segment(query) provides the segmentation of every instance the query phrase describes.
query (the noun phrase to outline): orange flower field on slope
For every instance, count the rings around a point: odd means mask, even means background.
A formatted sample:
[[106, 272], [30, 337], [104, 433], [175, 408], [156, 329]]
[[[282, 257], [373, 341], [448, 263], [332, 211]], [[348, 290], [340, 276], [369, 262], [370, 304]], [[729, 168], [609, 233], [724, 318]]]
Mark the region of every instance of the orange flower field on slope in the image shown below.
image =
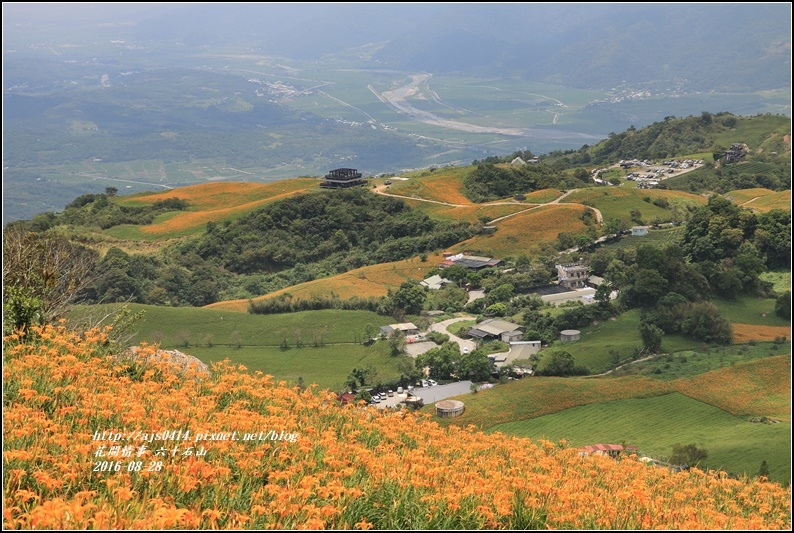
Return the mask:
[[308, 191], [319, 184], [317, 180], [308, 178], [297, 178], [272, 183], [223, 182], [188, 186], [144, 196], [136, 197], [121, 202], [131, 204], [150, 203], [175, 197], [187, 201], [190, 205], [190, 210], [172, 213], [163, 220], [141, 227], [140, 232], [151, 235], [166, 236], [205, 226], [208, 221], [217, 221], [229, 219], [263, 207], [271, 202], [289, 197], [293, 195]]
[[[387, 295], [389, 289], [397, 290], [402, 283], [409, 280], [421, 280], [444, 259], [441, 254], [428, 256], [428, 260], [422, 263], [419, 257], [394, 262], [369, 265], [340, 274], [295, 285], [254, 298], [255, 302], [281, 297], [288, 293], [295, 300], [310, 299], [314, 296], [325, 296], [333, 294], [344, 300], [354, 297], [375, 297]], [[208, 308], [242, 312], [248, 312], [249, 299], [239, 299], [218, 302], [204, 306]]]
[[110, 357], [103, 332], [72, 333], [59, 326], [32, 330], [34, 341], [23, 342], [17, 337], [4, 338], [4, 527], [10, 529], [143, 529], [166, 528], [201, 529], [241, 528], [472, 529], [791, 529], [791, 492], [778, 484], [744, 479], [729, 479], [696, 470], [676, 473], [629, 458], [619, 461], [602, 457], [583, 457], [564, 444], [482, 434], [470, 428], [443, 428], [426, 418], [401, 411], [383, 412], [364, 406], [341, 407], [331, 393], [289, 388], [267, 376], [227, 365], [216, 366], [210, 374], [175, 374], [165, 363], [148, 367]]
[[791, 328], [784, 326], [770, 326], [755, 324], [732, 323], [733, 344], [740, 344], [748, 342], [752, 340], [761, 341], [773, 341], [780, 338], [791, 339]]
[[773, 416], [778, 419], [790, 421], [791, 384], [788, 378], [791, 374], [791, 355], [781, 355], [759, 360], [747, 361], [725, 368], [687, 378], [678, 379], [674, 383], [676, 390], [688, 396], [736, 415]]

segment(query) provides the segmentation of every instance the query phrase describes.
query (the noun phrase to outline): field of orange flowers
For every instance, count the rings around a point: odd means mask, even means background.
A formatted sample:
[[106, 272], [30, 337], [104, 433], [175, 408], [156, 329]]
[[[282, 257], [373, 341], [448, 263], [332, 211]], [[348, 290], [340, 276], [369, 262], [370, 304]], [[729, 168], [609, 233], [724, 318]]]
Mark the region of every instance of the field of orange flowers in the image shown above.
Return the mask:
[[[288, 293], [296, 300], [303, 299], [310, 299], [314, 296], [326, 296], [333, 293], [342, 299], [356, 297], [386, 296], [389, 289], [396, 290], [404, 282], [410, 280], [421, 280], [444, 259], [441, 254], [428, 256], [427, 261], [423, 262], [417, 257], [399, 261], [366, 266], [333, 276], [291, 286], [253, 299], [255, 301], [276, 298]], [[240, 299], [213, 303], [206, 306], [208, 308], [247, 312], [249, 299]]]
[[449, 206], [412, 199], [402, 199], [411, 207], [425, 213], [432, 218], [444, 220], [452, 220], [465, 222], [476, 223], [480, 221], [482, 217], [493, 219], [525, 210], [532, 206], [517, 202], [509, 204], [495, 205], [483, 204], [479, 205]]
[[733, 366], [702, 374], [689, 378], [679, 379], [674, 382], [676, 390], [690, 397], [704, 402], [736, 415], [771, 416], [781, 420], [790, 420], [791, 384], [789, 377], [791, 373], [791, 355], [781, 355], [760, 360], [744, 362]]
[[791, 339], [791, 328], [784, 326], [770, 326], [755, 324], [732, 323], [733, 341], [736, 344], [742, 344], [753, 340], [758, 341], [773, 341], [780, 338]]
[[762, 197], [746, 205], [745, 207], [756, 209], [762, 212], [766, 212], [775, 209], [791, 210], [791, 190], [786, 190]]
[[440, 170], [430, 176], [417, 176], [411, 177], [406, 181], [395, 181], [389, 192], [400, 195], [411, 196], [442, 202], [460, 205], [471, 205], [472, 203], [462, 192], [464, 177], [473, 170], [470, 166]]
[[203, 228], [208, 221], [217, 221], [230, 219], [260, 208], [271, 202], [285, 198], [294, 194], [308, 191], [318, 185], [318, 180], [307, 178], [297, 178], [270, 183], [220, 182], [189, 186], [148, 195], [136, 196], [129, 199], [121, 199], [121, 204], [150, 204], [160, 200], [176, 197], [187, 201], [190, 205], [189, 210], [175, 213], [150, 225], [143, 226], [139, 229], [143, 234], [160, 238], [179, 236], [198, 228]]
[[34, 341], [4, 338], [4, 528], [9, 529], [240, 529], [547, 529], [791, 529], [791, 491], [777, 484], [745, 479], [729, 479], [697, 470], [675, 473], [628, 458], [621, 460], [582, 456], [564, 444], [479, 433], [472, 428], [441, 427], [426, 417], [404, 412], [382, 412], [361, 406], [341, 407], [330, 392], [285, 387], [268, 376], [226, 364], [215, 366], [210, 374], [176, 374], [164, 363], [149, 366], [110, 357], [103, 332], [72, 333], [60, 326], [32, 330]]
[[536, 249], [540, 243], [554, 241], [560, 232], [571, 232], [584, 233], [586, 229], [584, 222], [579, 218], [587, 207], [575, 205], [549, 205], [513, 216], [497, 223], [498, 230], [493, 234], [476, 236], [451, 248], [455, 251], [472, 249], [496, 257], [514, 256], [520, 253], [527, 253]]
[[730, 191], [726, 194], [737, 203], [751, 209], [755, 209], [764, 212], [774, 209], [791, 209], [791, 190], [787, 190], [778, 192], [763, 188], [753, 188]]

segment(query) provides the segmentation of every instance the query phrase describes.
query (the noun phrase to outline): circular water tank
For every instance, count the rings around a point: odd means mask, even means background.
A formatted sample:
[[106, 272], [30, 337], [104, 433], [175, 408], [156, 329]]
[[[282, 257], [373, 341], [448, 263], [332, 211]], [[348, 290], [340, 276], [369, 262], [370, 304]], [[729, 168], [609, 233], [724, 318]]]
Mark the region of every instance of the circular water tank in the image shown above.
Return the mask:
[[563, 330], [560, 334], [560, 339], [564, 342], [568, 342], [580, 340], [581, 336], [581, 332], [578, 330]]
[[436, 414], [442, 418], [450, 418], [459, 416], [464, 412], [465, 406], [463, 402], [455, 400], [443, 400], [436, 403]]

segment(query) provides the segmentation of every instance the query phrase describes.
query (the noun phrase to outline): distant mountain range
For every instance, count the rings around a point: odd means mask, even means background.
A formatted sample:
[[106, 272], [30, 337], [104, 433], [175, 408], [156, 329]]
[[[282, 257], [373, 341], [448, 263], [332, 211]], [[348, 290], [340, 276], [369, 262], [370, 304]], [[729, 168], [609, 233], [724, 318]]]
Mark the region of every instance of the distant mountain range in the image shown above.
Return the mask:
[[610, 88], [622, 82], [634, 86], [682, 86], [691, 90], [758, 90], [789, 86], [791, 69], [791, 5], [787, 3], [747, 4], [470, 4], [259, 4], [187, 5], [143, 20], [132, 29], [137, 39], [180, 40], [189, 45], [217, 45], [249, 41], [264, 53], [300, 59], [316, 59], [377, 43], [372, 59], [390, 67], [434, 72], [510, 76], [583, 88]]

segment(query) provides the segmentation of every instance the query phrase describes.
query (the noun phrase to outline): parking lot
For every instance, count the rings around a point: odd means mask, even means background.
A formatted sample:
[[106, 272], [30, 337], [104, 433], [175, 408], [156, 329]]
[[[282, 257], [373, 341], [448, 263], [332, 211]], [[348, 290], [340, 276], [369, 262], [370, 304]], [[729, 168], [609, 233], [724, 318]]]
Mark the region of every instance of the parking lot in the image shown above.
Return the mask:
[[[448, 384], [423, 387], [415, 387], [411, 392], [422, 399], [425, 404], [435, 403], [444, 399], [465, 394], [471, 393], [471, 381], [467, 380]], [[395, 407], [406, 400], [407, 396], [407, 392], [399, 394], [395, 391], [393, 396], [389, 396], [374, 405], [379, 408]]]

